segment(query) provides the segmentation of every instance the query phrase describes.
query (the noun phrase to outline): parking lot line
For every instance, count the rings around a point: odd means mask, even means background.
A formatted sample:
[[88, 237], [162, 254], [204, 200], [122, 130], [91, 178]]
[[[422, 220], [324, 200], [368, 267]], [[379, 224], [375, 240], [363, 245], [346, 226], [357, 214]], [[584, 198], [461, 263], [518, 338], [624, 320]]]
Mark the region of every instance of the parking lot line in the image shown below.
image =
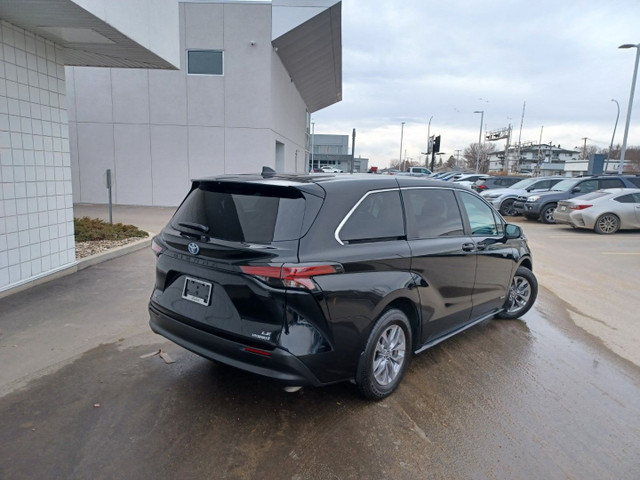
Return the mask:
[[640, 252], [600, 252], [604, 255], [640, 255]]

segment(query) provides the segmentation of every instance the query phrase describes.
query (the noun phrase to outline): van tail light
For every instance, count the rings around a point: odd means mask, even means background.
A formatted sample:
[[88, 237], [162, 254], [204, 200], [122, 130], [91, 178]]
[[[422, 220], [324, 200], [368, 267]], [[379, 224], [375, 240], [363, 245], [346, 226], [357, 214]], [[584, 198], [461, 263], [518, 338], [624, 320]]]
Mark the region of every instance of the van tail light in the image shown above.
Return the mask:
[[578, 205], [573, 205], [569, 207], [572, 210], [582, 210], [588, 208], [592, 206], [591, 204], [582, 204]]
[[478, 190], [483, 190], [487, 188], [484, 184], [479, 184], [474, 187]]
[[158, 256], [164, 252], [165, 248], [157, 239], [157, 237], [153, 237], [151, 245], [151, 248], [155, 255]]
[[279, 266], [241, 266], [240, 268], [243, 273], [253, 276], [266, 283], [272, 286], [294, 288], [303, 288], [311, 291], [318, 290], [318, 285], [314, 282], [313, 277], [324, 275], [338, 274], [344, 272], [343, 266], [337, 263], [330, 264], [286, 264]]

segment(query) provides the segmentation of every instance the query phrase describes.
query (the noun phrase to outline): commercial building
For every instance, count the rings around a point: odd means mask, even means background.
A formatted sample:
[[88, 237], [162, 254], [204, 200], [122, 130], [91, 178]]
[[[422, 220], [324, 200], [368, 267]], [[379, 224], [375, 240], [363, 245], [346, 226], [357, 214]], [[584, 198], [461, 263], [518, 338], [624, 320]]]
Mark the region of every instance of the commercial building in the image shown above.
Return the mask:
[[114, 204], [173, 206], [179, 204], [189, 187], [192, 178], [229, 173], [257, 172], [267, 165], [280, 172], [302, 172], [307, 170], [309, 154], [309, 119], [311, 113], [341, 100], [342, 90], [341, 51], [341, 3], [334, 0], [276, 1], [270, 2], [206, 1], [179, 1], [180, 71], [70, 68], [68, 72], [69, 114], [74, 202], [104, 203], [108, 200], [103, 178], [108, 168], [113, 172]]
[[176, 69], [179, 65], [178, 6], [175, 0], [130, 0], [125, 3], [106, 0], [13, 0], [0, 3], [0, 293], [74, 266], [75, 260], [72, 193], [72, 176], [67, 107], [65, 65], [87, 65], [103, 67]]
[[[576, 150], [569, 150], [561, 148], [560, 145], [544, 144], [525, 144], [519, 147], [515, 146], [510, 147], [508, 153], [510, 169], [515, 169], [513, 173], [534, 173], [538, 175], [563, 175], [572, 176], [565, 171], [565, 163], [573, 161], [578, 159], [580, 152]], [[488, 154], [489, 166], [489, 172], [499, 172], [506, 171], [505, 150], [493, 152]], [[520, 157], [518, 161], [518, 151]]]
[[[351, 172], [351, 151], [349, 145], [349, 135], [313, 134], [311, 141], [313, 154], [309, 160], [309, 169], [320, 168], [326, 166], [336, 168], [346, 172]], [[353, 162], [353, 172], [362, 173], [366, 173], [369, 168], [369, 158], [354, 157]]]
[[149, 0], [15, 0], [0, 3], [1, 54], [0, 67], [0, 294], [53, 274], [74, 270], [73, 202], [106, 202], [105, 171], [111, 169], [116, 203], [144, 205], [176, 205], [186, 192], [190, 178], [223, 173], [254, 171], [267, 164], [281, 171], [307, 171], [310, 113], [341, 100], [341, 3], [334, 0], [244, 2]]

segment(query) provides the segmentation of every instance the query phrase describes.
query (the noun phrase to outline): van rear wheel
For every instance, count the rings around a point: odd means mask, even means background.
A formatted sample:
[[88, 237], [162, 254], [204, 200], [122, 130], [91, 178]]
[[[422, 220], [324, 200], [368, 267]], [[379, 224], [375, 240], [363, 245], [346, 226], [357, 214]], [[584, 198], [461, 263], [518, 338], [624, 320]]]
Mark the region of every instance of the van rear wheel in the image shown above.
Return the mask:
[[406, 370], [412, 354], [412, 338], [410, 325], [407, 316], [401, 311], [397, 309], [391, 309], [382, 314], [374, 326], [370, 335], [365, 349], [360, 359], [356, 374], [356, 384], [361, 395], [370, 400], [380, 400], [391, 394], [398, 386]]

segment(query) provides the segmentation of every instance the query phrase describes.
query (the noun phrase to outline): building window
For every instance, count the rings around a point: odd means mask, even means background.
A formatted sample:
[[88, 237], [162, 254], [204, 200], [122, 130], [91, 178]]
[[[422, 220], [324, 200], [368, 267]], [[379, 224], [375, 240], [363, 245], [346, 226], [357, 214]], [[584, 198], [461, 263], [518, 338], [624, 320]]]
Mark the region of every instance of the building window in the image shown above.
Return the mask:
[[223, 75], [223, 52], [219, 50], [187, 50], [187, 74], [212, 75]]

